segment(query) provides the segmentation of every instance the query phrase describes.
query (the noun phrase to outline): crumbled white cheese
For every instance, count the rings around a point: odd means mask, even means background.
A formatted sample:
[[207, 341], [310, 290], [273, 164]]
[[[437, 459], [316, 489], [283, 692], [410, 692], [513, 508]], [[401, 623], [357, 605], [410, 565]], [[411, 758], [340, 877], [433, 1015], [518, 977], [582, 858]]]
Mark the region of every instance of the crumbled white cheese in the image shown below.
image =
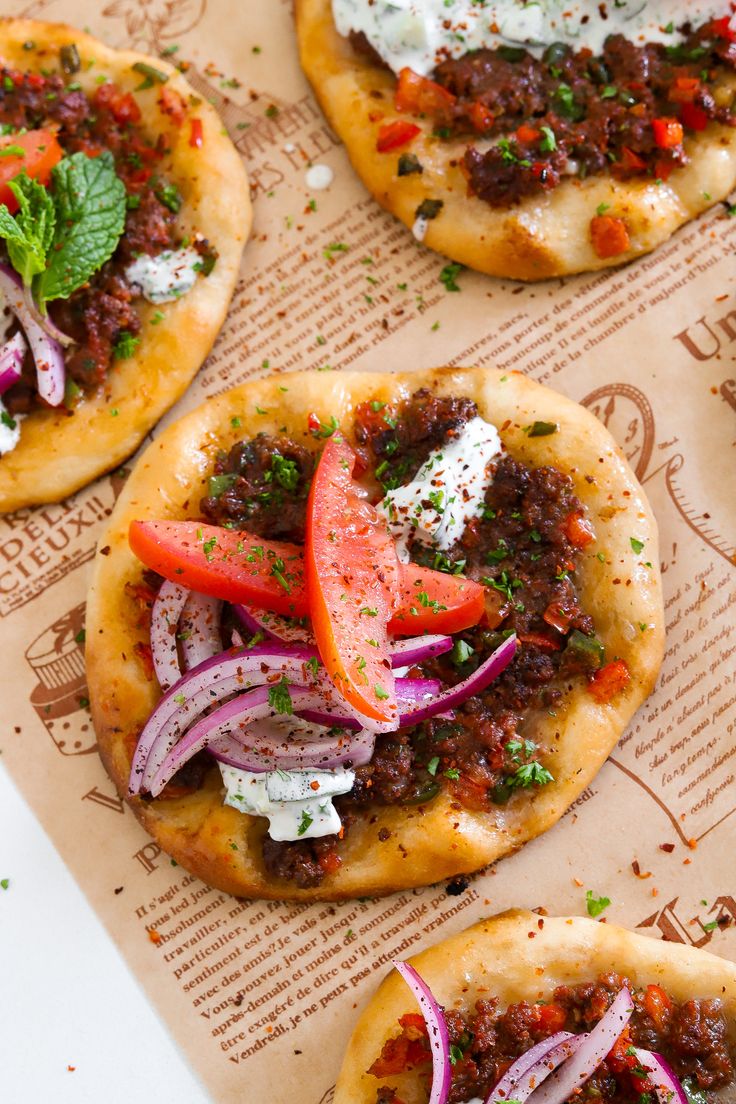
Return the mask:
[[125, 269], [126, 278], [150, 303], [159, 304], [178, 299], [192, 289], [196, 281], [202, 259], [195, 249], [188, 247], [174, 251], [168, 250], [156, 256], [141, 254]]
[[399, 558], [403, 562], [409, 562], [409, 546], [415, 540], [447, 552], [459, 540], [469, 519], [478, 515], [495, 469], [494, 460], [502, 454], [503, 447], [496, 428], [478, 416], [465, 423], [459, 435], [432, 453], [410, 483], [388, 492], [378, 507], [386, 516], [389, 529], [395, 539]]
[[224, 803], [246, 814], [264, 816], [269, 819], [269, 836], [276, 841], [290, 841], [313, 838], [339, 833], [342, 822], [332, 802], [333, 797], [350, 791], [355, 781], [355, 772], [341, 767], [325, 770], [279, 770], [258, 774], [238, 769], [221, 763], [220, 768], [226, 791]]
[[306, 185], [309, 190], [325, 190], [329, 188], [334, 179], [334, 172], [330, 166], [323, 164], [315, 164], [308, 169], [305, 175], [305, 179]]
[[624, 0], [603, 4], [593, 0], [486, 0], [482, 3], [472, 0], [331, 0], [338, 33], [363, 32], [370, 44], [395, 73], [405, 66], [426, 75], [446, 56], [459, 57], [471, 50], [504, 44], [523, 45], [539, 56], [547, 43], [566, 42], [576, 48], [587, 47], [599, 54], [608, 35], [623, 34], [638, 44], [649, 41], [675, 45], [683, 38], [675, 29], [687, 21], [696, 24], [728, 14], [728, 4], [721, 0]]
[[21, 416], [17, 415], [11, 416], [8, 411], [0, 398], [0, 455], [3, 455], [13, 450], [20, 440], [20, 424]]

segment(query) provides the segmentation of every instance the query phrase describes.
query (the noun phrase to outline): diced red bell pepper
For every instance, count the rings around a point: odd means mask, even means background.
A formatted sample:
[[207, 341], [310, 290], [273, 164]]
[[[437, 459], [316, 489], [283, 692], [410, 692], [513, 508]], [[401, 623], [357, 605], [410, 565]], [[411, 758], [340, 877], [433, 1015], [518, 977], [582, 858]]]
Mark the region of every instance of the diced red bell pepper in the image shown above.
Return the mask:
[[625, 222], [620, 218], [605, 215], [594, 217], [591, 221], [590, 226], [591, 238], [594, 250], [599, 258], [605, 259], [621, 255], [630, 248], [630, 237]]
[[575, 512], [568, 515], [564, 523], [563, 527], [565, 535], [570, 543], [576, 548], [580, 549], [585, 547], [595, 539], [595, 534], [591, 524], [583, 514], [578, 512]]
[[659, 117], [652, 120], [652, 126], [656, 145], [661, 149], [671, 149], [675, 148], [681, 144], [683, 140], [684, 134], [682, 125], [680, 121], [671, 117]]
[[537, 141], [541, 135], [541, 131], [525, 124], [522, 124], [516, 131], [516, 137], [519, 142], [524, 143], [531, 143]]
[[420, 75], [406, 66], [399, 72], [394, 101], [395, 106], [398, 111], [414, 114], [434, 114], [446, 112], [456, 103], [456, 97], [438, 83]]
[[378, 152], [389, 152], [400, 148], [411, 142], [421, 132], [421, 128], [416, 125], [405, 120], [395, 120], [381, 126], [378, 133], [376, 148]]
[[691, 103], [684, 103], [681, 108], [680, 113], [680, 119], [683, 125], [688, 128], [697, 132], [703, 131], [707, 126], [709, 121], [708, 116], [704, 110]]
[[624, 690], [630, 681], [631, 676], [627, 665], [624, 660], [618, 659], [607, 664], [596, 672], [588, 685], [588, 690], [598, 704], [607, 704], [619, 693]]
[[193, 148], [202, 148], [203, 144], [203, 126], [201, 118], [193, 118], [190, 122], [190, 130], [189, 145]]
[[678, 76], [673, 82], [669, 89], [668, 96], [669, 101], [675, 103], [693, 103], [701, 87], [701, 82], [697, 77]]

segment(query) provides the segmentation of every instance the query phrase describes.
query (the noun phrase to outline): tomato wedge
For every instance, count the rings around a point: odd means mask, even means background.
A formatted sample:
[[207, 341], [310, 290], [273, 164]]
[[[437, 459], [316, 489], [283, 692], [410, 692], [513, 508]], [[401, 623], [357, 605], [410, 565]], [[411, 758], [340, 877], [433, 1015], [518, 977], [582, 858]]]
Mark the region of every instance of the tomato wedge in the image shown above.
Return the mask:
[[351, 478], [357, 457], [343, 437], [333, 436], [327, 441], [314, 474], [308, 503], [305, 554], [305, 564], [312, 628], [325, 668], [342, 695], [362, 714], [377, 721], [392, 722], [398, 715], [395, 687], [388, 652], [388, 626], [394, 607], [394, 593], [398, 587], [399, 566], [395, 545], [375, 507], [370, 504], [363, 489]]
[[241, 602], [288, 616], [304, 616], [309, 611], [304, 577], [302, 548], [289, 542], [262, 541], [250, 534], [192, 521], [132, 521], [129, 530], [129, 543], [133, 552], [148, 567], [170, 580], [191, 589], [236, 603]]
[[483, 586], [473, 581], [409, 563], [399, 565], [398, 593], [395, 597], [395, 612], [389, 624], [389, 631], [394, 635], [400, 636], [417, 635], [421, 633], [454, 633], [478, 624], [485, 611], [485, 590]]
[[48, 183], [52, 169], [62, 158], [63, 152], [57, 140], [55, 132], [49, 129], [30, 130], [23, 134], [11, 134], [0, 137], [0, 154], [4, 150], [13, 150], [0, 156], [0, 203], [4, 203], [12, 214], [18, 209], [18, 203], [7, 183], [25, 170], [28, 175], [37, 179], [44, 185]]

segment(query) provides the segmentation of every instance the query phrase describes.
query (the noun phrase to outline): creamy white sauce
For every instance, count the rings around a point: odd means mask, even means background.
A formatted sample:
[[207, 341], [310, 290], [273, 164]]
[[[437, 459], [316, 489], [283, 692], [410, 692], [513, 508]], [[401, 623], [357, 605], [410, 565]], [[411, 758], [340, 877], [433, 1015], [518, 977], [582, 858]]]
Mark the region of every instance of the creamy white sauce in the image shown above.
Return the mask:
[[20, 426], [20, 415], [15, 415], [11, 417], [1, 399], [0, 400], [0, 456], [5, 454], [13, 450], [19, 442], [21, 433]]
[[175, 300], [190, 291], [195, 284], [202, 259], [195, 249], [184, 248], [174, 251], [165, 251], [154, 257], [142, 253], [126, 268], [125, 273], [130, 284], [135, 286], [150, 303], [159, 304]]
[[323, 164], [315, 164], [308, 169], [305, 175], [305, 181], [306, 185], [309, 190], [327, 190], [333, 182], [334, 178], [334, 172], [330, 166]]
[[389, 529], [396, 542], [398, 557], [403, 562], [409, 562], [409, 546], [415, 540], [443, 551], [449, 550], [460, 538], [468, 521], [478, 515], [495, 469], [494, 460], [502, 454], [503, 447], [496, 428], [477, 416], [466, 423], [459, 436], [433, 451], [410, 483], [387, 493], [378, 507], [386, 516]]
[[608, 35], [621, 32], [636, 43], [651, 42], [675, 44], [683, 38], [675, 29], [687, 20], [697, 25], [711, 18], [726, 16], [730, 10], [727, 0], [617, 0], [532, 0], [485, 0], [484, 4], [470, 0], [332, 0], [334, 18], [338, 33], [363, 32], [371, 45], [395, 73], [406, 66], [421, 74], [429, 74], [438, 62], [447, 57], [459, 57], [470, 50], [501, 45], [523, 45], [539, 56], [551, 42], [565, 42], [576, 48], [587, 47], [599, 54]]
[[280, 770], [257, 774], [220, 764], [220, 768], [226, 791], [224, 803], [244, 813], [269, 818], [269, 836], [276, 841], [290, 841], [313, 838], [339, 833], [341, 826], [340, 817], [333, 805], [332, 798], [350, 791], [355, 781], [355, 772], [341, 767], [325, 770]]

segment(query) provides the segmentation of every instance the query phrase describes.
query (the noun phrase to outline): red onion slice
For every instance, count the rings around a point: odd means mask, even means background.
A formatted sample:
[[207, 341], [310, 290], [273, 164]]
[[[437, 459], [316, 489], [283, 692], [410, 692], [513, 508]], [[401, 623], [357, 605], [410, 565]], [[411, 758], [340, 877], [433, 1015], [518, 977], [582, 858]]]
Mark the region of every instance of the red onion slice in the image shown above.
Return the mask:
[[[261, 718], [278, 715], [269, 703], [269, 687], [264, 685], [253, 689], [248, 693], [229, 701], [198, 721], [166, 755], [156, 773], [149, 788], [153, 797], [158, 796], [180, 767], [199, 752], [221, 737], [235, 734], [234, 730], [241, 729], [244, 733], [253, 722]], [[313, 692], [306, 687], [290, 684], [289, 689], [292, 703], [296, 705], [303, 699], [313, 697]], [[260, 770], [274, 769], [269, 766]]]
[[23, 328], [32, 352], [36, 366], [38, 394], [49, 406], [58, 406], [63, 402], [65, 389], [65, 368], [63, 351], [58, 341], [48, 335], [33, 317], [24, 300], [20, 278], [14, 270], [5, 264], [0, 264], [0, 291]]
[[[503, 1104], [510, 1099], [516, 1100], [523, 1104], [527, 1097], [540, 1082], [539, 1078], [530, 1082], [530, 1074], [541, 1063], [561, 1044], [578, 1037], [582, 1041], [583, 1036], [576, 1036], [569, 1032], [558, 1032], [536, 1044], [517, 1058], [486, 1097], [485, 1104]], [[526, 1080], [526, 1091], [522, 1096], [522, 1084]], [[575, 1051], [568, 1048], [567, 1057]]]
[[625, 986], [618, 994], [602, 1018], [586, 1036], [574, 1055], [559, 1069], [545, 1080], [529, 1098], [529, 1104], [564, 1104], [592, 1075], [606, 1057], [628, 1023], [635, 1006], [630, 992]]
[[296, 646], [277, 648], [264, 644], [248, 649], [223, 653], [203, 662], [170, 687], [158, 702], [142, 731], [132, 762], [129, 791], [133, 795], [147, 787], [168, 751], [175, 743], [181, 733], [208, 707], [217, 703], [229, 694], [258, 685], [281, 673], [298, 682], [311, 682], [306, 663], [317, 655], [315, 650]]
[[426, 704], [402, 714], [400, 721], [401, 727], [416, 724], [452, 709], [461, 704], [469, 698], [481, 693], [512, 661], [516, 652], [517, 637], [514, 633], [506, 639], [477, 669], [473, 674], [455, 686], [446, 690]]
[[247, 746], [230, 734], [219, 737], [210, 743], [208, 749], [215, 758], [237, 768], [255, 773], [280, 769], [327, 769], [347, 765], [354, 767], [368, 763], [372, 757], [376, 738], [369, 732], [330, 734], [322, 727], [317, 739], [304, 739], [300, 733], [292, 735], [275, 733], [268, 721], [254, 721], [247, 730]]
[[654, 1087], [659, 1104], [688, 1104], [687, 1096], [679, 1079], [667, 1062], [660, 1054], [635, 1047], [635, 1055], [641, 1067], [648, 1070], [648, 1079]]
[[188, 671], [216, 655], [223, 653], [221, 630], [221, 619], [222, 601], [218, 599], [192, 591], [188, 596], [181, 613], [179, 630], [184, 668]]
[[233, 604], [233, 611], [246, 629], [253, 634], [261, 633], [267, 638], [278, 642], [316, 644], [310, 627], [301, 623], [296, 619], [287, 618], [267, 610], [257, 610], [243, 604]]
[[451, 1070], [449, 1037], [446, 1024], [440, 1007], [427, 984], [409, 963], [394, 960], [393, 964], [413, 993], [418, 1003], [427, 1027], [432, 1054], [433, 1069], [431, 1090], [428, 1104], [447, 1104], [451, 1085]]
[[24, 285], [22, 289], [24, 302], [31, 316], [41, 329], [52, 339], [58, 342], [62, 347], [67, 348], [75, 344], [74, 340], [58, 328], [48, 314], [44, 315], [39, 309], [34, 299], [30, 288]]
[[21, 379], [23, 360], [28, 347], [23, 334], [19, 331], [4, 344], [0, 350], [0, 396]]
[[393, 641], [390, 645], [392, 667], [406, 666], [410, 667], [451, 650], [453, 646], [453, 638], [448, 635], [429, 635], [422, 637], [405, 638], [399, 641]]
[[152, 606], [150, 636], [153, 665], [161, 689], [166, 690], [180, 680], [181, 674], [177, 646], [177, 628], [181, 614], [190, 592], [186, 589], [165, 579]]

